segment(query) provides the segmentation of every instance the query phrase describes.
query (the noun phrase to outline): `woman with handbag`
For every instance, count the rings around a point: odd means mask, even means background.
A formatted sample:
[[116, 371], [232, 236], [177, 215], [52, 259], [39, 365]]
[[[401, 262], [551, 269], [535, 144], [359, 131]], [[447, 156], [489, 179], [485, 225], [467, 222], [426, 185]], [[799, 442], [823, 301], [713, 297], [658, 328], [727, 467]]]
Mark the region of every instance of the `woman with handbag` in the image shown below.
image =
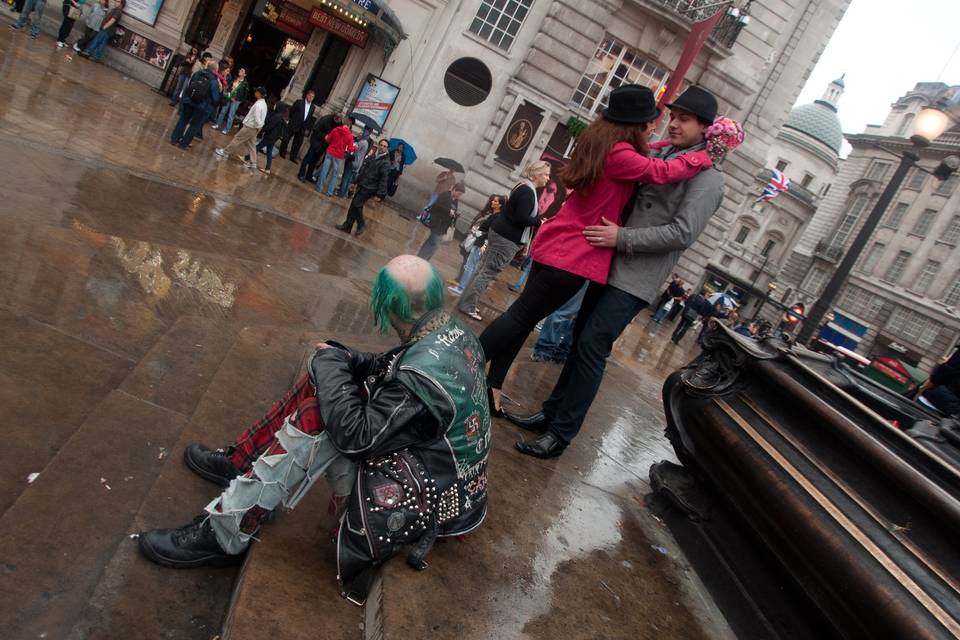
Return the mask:
[[436, 201], [421, 217], [421, 222], [430, 227], [430, 234], [417, 253], [418, 257], [428, 261], [432, 258], [442, 241], [446, 239], [448, 232], [452, 240], [453, 225], [457, 216], [458, 202], [465, 192], [465, 186], [461, 183], [456, 183], [449, 192], [439, 194]]
[[485, 206], [473, 221], [470, 231], [467, 236], [461, 244], [461, 251], [464, 255], [464, 260], [458, 280], [452, 286], [448, 286], [448, 290], [455, 296], [460, 296], [472, 278], [479, 263], [490, 227], [494, 217], [499, 213], [506, 199], [504, 195], [490, 195]]
[[80, 18], [85, 0], [64, 0], [62, 8], [63, 19], [58, 33], [57, 44], [57, 48], [64, 48], [68, 46], [66, 41], [77, 19]]

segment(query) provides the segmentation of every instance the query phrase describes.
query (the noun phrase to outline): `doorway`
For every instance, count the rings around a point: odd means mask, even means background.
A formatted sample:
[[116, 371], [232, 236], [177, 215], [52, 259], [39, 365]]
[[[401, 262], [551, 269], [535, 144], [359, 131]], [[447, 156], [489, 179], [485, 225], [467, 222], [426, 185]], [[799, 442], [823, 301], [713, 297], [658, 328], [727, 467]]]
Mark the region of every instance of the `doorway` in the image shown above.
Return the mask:
[[340, 72], [352, 45], [346, 41], [328, 34], [323, 44], [313, 73], [306, 85], [307, 88], [315, 90], [315, 104], [323, 104], [329, 96], [339, 76]]
[[245, 29], [234, 48], [233, 56], [236, 68], [242, 67], [247, 70], [247, 77], [251, 87], [264, 86], [269, 95], [279, 96], [288, 85], [299, 63], [305, 47], [304, 43], [273, 26], [251, 15]]

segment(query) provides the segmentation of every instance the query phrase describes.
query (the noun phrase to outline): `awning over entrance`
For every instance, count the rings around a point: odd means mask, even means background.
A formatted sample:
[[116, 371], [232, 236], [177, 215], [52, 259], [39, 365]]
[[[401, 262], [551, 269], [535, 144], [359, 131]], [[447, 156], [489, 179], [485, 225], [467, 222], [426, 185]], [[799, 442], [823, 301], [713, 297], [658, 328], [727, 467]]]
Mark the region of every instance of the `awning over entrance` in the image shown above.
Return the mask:
[[314, 4], [352, 21], [360, 26], [380, 35], [384, 42], [385, 54], [387, 58], [400, 41], [407, 38], [397, 15], [389, 6], [388, 0], [313, 0]]

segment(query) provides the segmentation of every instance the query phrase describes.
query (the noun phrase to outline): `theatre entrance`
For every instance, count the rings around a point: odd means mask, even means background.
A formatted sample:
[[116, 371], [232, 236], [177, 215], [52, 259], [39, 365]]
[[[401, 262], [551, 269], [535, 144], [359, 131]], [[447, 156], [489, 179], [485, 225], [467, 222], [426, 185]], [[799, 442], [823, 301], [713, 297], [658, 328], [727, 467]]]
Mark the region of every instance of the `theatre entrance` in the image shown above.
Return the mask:
[[235, 68], [244, 67], [247, 71], [247, 77], [251, 87], [265, 86], [269, 95], [280, 96], [289, 83], [301, 59], [309, 33], [299, 32], [277, 21], [279, 10], [275, 4], [263, 1], [255, 3], [241, 30], [232, 52]]

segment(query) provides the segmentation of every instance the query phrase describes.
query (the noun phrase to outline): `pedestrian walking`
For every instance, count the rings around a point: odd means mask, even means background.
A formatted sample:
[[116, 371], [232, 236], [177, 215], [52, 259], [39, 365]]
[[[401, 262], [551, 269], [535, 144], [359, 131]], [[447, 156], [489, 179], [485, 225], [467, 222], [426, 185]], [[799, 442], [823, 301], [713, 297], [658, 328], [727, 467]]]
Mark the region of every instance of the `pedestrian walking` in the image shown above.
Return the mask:
[[572, 346], [575, 321], [589, 284], [585, 282], [579, 291], [544, 321], [531, 355], [532, 361], [563, 363], [566, 359]]
[[690, 327], [697, 321], [698, 317], [702, 316], [706, 318], [711, 315], [712, 307], [703, 295], [699, 293], [690, 296], [684, 305], [680, 315], [680, 320], [671, 335], [670, 341], [677, 345]]
[[315, 107], [314, 102], [315, 92], [311, 89], [304, 92], [302, 97], [294, 102], [289, 111], [289, 120], [284, 137], [280, 145], [279, 156], [286, 159], [289, 144], [289, 160], [295, 163], [299, 162], [298, 158], [300, 149], [305, 135], [310, 132], [315, 123]]
[[505, 195], [490, 195], [484, 207], [476, 217], [471, 224], [471, 229], [461, 245], [461, 252], [465, 255], [458, 279], [452, 286], [448, 286], [448, 290], [455, 296], [460, 296], [468, 285], [474, 274], [485, 246], [490, 227], [494, 217], [499, 214], [506, 199]]
[[24, 27], [29, 19], [31, 23], [31, 39], [37, 39], [40, 31], [40, 25], [44, 9], [46, 4], [46, 0], [27, 0], [20, 15], [16, 21], [10, 25], [11, 30], [18, 31]]
[[197, 47], [192, 47], [190, 51], [178, 67], [177, 75], [177, 79], [170, 101], [170, 106], [174, 106], [178, 105], [184, 89], [188, 83], [191, 76], [191, 68], [198, 59], [199, 53]]
[[260, 143], [256, 147], [257, 152], [263, 151], [266, 156], [266, 167], [259, 170], [269, 176], [271, 172], [273, 153], [278, 140], [282, 138], [286, 124], [289, 108], [285, 106], [278, 108], [278, 99], [272, 95], [267, 101], [269, 110], [261, 131], [262, 135]]
[[451, 170], [445, 170], [437, 175], [435, 179], [435, 187], [422, 211], [427, 211], [434, 203], [441, 193], [448, 193], [457, 182], [455, 173]]
[[343, 124], [333, 129], [325, 138], [327, 145], [323, 163], [316, 184], [316, 191], [322, 193], [329, 180], [329, 187], [326, 192], [327, 196], [332, 197], [334, 190], [338, 183], [339, 177], [343, 169], [346, 154], [356, 152], [356, 145], [350, 128], [354, 123], [354, 119], [349, 117], [349, 125]]
[[57, 48], [64, 48], [68, 46], [66, 41], [75, 23], [81, 17], [83, 6], [86, 0], [64, 0], [62, 4], [62, 12], [63, 18], [58, 32], [57, 43]]
[[573, 192], [550, 222], [542, 227], [531, 249], [532, 265], [529, 281], [516, 301], [484, 330], [480, 339], [489, 365], [488, 380], [491, 391], [491, 411], [500, 414], [499, 397], [503, 382], [513, 361], [537, 323], [558, 309], [588, 281], [606, 285], [613, 256], [612, 248], [592, 246], [584, 236], [584, 228], [603, 223], [616, 224], [637, 183], [662, 184], [682, 182], [713, 166], [709, 156], [702, 151], [666, 161], [649, 157], [647, 139], [660, 112], [652, 91], [647, 86], [627, 85], [611, 91], [608, 108], [579, 137], [570, 162], [562, 169], [561, 180]]
[[369, 151], [370, 147], [370, 137], [372, 130], [369, 126], [365, 126], [359, 139], [356, 140], [356, 151], [351, 154], [346, 154], [343, 173], [337, 195], [342, 198], [347, 197], [349, 188], [352, 182], [355, 170], [359, 168]]
[[677, 274], [673, 274], [674, 276], [661, 298], [661, 303], [654, 316], [655, 322], [659, 324], [675, 306], [682, 304], [683, 299], [685, 296], [684, 282]]
[[545, 185], [549, 179], [551, 167], [547, 161], [535, 161], [528, 164], [521, 174], [522, 181], [513, 188], [500, 214], [493, 219], [487, 238], [486, 248], [473, 278], [462, 294], [458, 303], [458, 310], [477, 321], [482, 321], [478, 307], [480, 297], [514, 257], [523, 244], [525, 236], [529, 239], [528, 230], [539, 221], [536, 189]]
[[417, 256], [429, 261], [436, 252], [447, 233], [455, 223], [458, 213], [459, 201], [465, 192], [465, 186], [461, 183], [456, 183], [449, 192], [439, 194], [437, 199], [428, 211], [430, 234], [420, 248]]
[[74, 51], [79, 53], [85, 49], [96, 36], [100, 29], [109, 6], [109, 0], [89, 0], [84, 6], [84, 14], [83, 18], [84, 26], [84, 31], [81, 37], [74, 43], [73, 47]]
[[587, 226], [583, 233], [590, 245], [615, 251], [607, 286], [590, 283], [576, 321], [574, 345], [555, 386], [540, 412], [526, 416], [507, 415], [509, 420], [522, 428], [540, 434], [534, 440], [517, 443], [516, 448], [523, 454], [543, 458], [559, 456], [578, 433], [602, 382], [606, 361], [616, 340], [640, 310], [654, 299], [684, 250], [696, 241], [719, 206], [723, 196], [723, 177], [718, 168], [726, 154], [744, 140], [743, 128], [727, 118], [716, 118], [717, 101], [709, 92], [695, 86], [688, 89], [671, 104], [667, 139], [650, 147], [660, 159], [675, 158], [695, 150], [706, 150], [716, 168], [699, 173], [684, 183], [660, 186], [647, 185], [638, 190], [624, 215], [626, 219], [623, 227], [607, 222]]
[[389, 157], [388, 140], [384, 139], [379, 141], [374, 150], [368, 154], [362, 163], [356, 177], [356, 190], [349, 206], [346, 220], [335, 227], [339, 230], [349, 234], [356, 223], [356, 237], [364, 233], [366, 225], [363, 215], [363, 209], [367, 201], [375, 195], [381, 203], [387, 195], [390, 162]]
[[254, 91], [254, 103], [242, 122], [243, 126], [225, 148], [219, 148], [215, 150], [216, 154], [222, 157], [228, 157], [231, 152], [237, 152], [247, 168], [257, 169], [257, 135], [265, 123], [268, 111], [268, 106], [265, 99], [266, 91], [265, 87], [257, 87]]
[[237, 111], [241, 104], [247, 99], [249, 91], [249, 84], [246, 78], [246, 69], [242, 67], [237, 70], [236, 77], [231, 79], [227, 90], [224, 96], [226, 103], [221, 109], [216, 125], [216, 129], [221, 129], [224, 135], [228, 135], [232, 130]]
[[393, 197], [398, 189], [399, 179], [403, 172], [405, 165], [405, 154], [404, 156], [405, 145], [401, 141], [393, 151], [391, 155], [391, 164], [388, 191], [389, 196]]
[[170, 142], [178, 146], [182, 149], [188, 149], [193, 139], [197, 134], [220, 98], [219, 83], [215, 73], [217, 63], [208, 57], [207, 68], [201, 70], [192, 76], [190, 81], [184, 90], [180, 110], [180, 117], [172, 132]]
[[102, 23], [99, 31], [94, 38], [79, 55], [89, 58], [97, 62], [101, 61], [107, 46], [115, 33], [127, 0], [114, 0], [109, 6]]
[[326, 136], [334, 129], [342, 124], [342, 116], [338, 114], [329, 114], [318, 120], [314, 126], [310, 136], [310, 144], [307, 152], [301, 162], [298, 172], [298, 179], [302, 182], [314, 182], [316, 166], [324, 157], [327, 147]]

